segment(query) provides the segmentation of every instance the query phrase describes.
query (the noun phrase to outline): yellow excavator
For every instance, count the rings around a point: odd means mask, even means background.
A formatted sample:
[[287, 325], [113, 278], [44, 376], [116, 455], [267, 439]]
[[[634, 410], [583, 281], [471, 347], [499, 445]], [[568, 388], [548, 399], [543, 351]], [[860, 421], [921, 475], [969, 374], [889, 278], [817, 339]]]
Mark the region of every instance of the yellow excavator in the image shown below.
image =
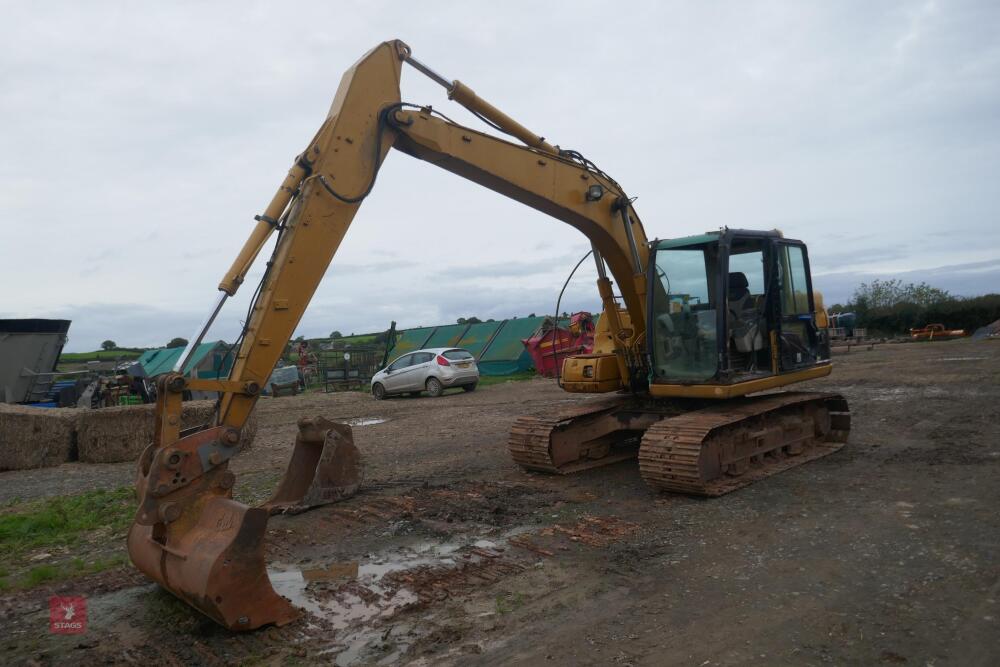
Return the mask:
[[[232, 500], [234, 474], [227, 469], [246, 421], [363, 200], [372, 192], [381, 164], [392, 148], [447, 170], [572, 225], [590, 240], [603, 308], [593, 353], [562, 359], [561, 385], [568, 392], [603, 394], [572, 412], [516, 420], [508, 444], [513, 460], [527, 469], [562, 474], [637, 457], [642, 477], [653, 489], [714, 496], [839, 449], [846, 440], [851, 421], [846, 401], [837, 394], [773, 391], [782, 386], [829, 375], [831, 368], [822, 304], [812, 288], [806, 246], [777, 232], [728, 229], [673, 240], [649, 240], [629, 196], [617, 182], [580, 153], [551, 144], [476, 95], [467, 85], [444, 78], [416, 59], [403, 41], [388, 41], [372, 49], [344, 74], [325, 121], [291, 168], [220, 284], [217, 300], [172, 372], [159, 378], [154, 441], [139, 459], [137, 488], [140, 504], [127, 541], [132, 563], [165, 588], [229, 629], [244, 630], [292, 621], [300, 612], [272, 589], [266, 569], [264, 541], [269, 514], [328, 503], [353, 494], [361, 483], [362, 464], [349, 427], [321, 419], [302, 419], [289, 466], [272, 499], [254, 508]], [[273, 235], [278, 235], [237, 347], [235, 363], [227, 380], [187, 378], [180, 372], [228, 298], [237, 292], [258, 254]], [[451, 98], [510, 141], [458, 125], [432, 108], [401, 102], [400, 77], [404, 62], [443, 86]], [[179, 430], [182, 394], [191, 389], [220, 392], [215, 422], [199, 428]]]

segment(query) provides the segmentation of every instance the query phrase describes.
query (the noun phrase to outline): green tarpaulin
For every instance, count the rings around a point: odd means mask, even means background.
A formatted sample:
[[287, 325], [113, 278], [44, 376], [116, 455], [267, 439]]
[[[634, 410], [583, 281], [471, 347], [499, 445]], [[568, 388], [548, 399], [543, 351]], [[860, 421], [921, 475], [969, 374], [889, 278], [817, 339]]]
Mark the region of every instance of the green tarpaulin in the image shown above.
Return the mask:
[[[193, 369], [197, 369], [197, 377], [204, 379], [213, 379], [221, 376], [228, 376], [235, 354], [225, 357], [229, 346], [222, 341], [198, 344], [184, 370], [185, 374], [189, 374]], [[183, 347], [146, 350], [137, 360], [148, 377], [153, 377], [171, 371], [183, 352]]]
[[450, 347], [459, 347], [467, 350], [476, 357], [482, 375], [507, 375], [532, 369], [533, 362], [521, 341], [531, 337], [544, 321], [545, 317], [528, 317], [500, 321], [465, 324], [442, 325], [437, 327], [423, 327], [405, 330], [398, 335], [396, 345], [389, 353], [390, 360], [421, 348]]

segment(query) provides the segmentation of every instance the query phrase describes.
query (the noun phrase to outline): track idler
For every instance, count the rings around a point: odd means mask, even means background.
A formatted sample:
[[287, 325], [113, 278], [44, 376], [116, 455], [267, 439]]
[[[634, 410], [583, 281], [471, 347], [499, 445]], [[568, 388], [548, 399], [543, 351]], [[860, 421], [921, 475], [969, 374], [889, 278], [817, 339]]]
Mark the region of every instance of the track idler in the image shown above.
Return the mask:
[[320, 418], [302, 420], [290, 465], [273, 498], [261, 507], [250, 507], [231, 499], [235, 477], [227, 466], [239, 440], [239, 431], [222, 426], [184, 431], [176, 442], [160, 447], [151, 444], [140, 457], [137, 484], [140, 505], [128, 537], [128, 554], [137, 568], [170, 592], [230, 630], [245, 631], [271, 624], [282, 626], [298, 617], [300, 612], [273, 589], [266, 570], [265, 545], [268, 518], [273, 511], [300, 510], [349, 497], [359, 489], [362, 476], [361, 462], [349, 426]]

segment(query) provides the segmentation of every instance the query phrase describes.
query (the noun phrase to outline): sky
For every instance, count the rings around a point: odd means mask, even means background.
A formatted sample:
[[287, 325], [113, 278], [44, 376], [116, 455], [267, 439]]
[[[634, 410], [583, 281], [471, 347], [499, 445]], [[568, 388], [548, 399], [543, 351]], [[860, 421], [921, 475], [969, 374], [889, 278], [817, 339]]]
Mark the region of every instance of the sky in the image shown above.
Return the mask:
[[[1000, 2], [584, 2], [423, 2], [418, 5], [370, 0], [362, 2], [57, 2], [1, 2], [6, 28], [0, 47], [0, 203], [6, 219], [0, 249], [0, 317], [72, 318], [67, 351], [93, 350], [106, 338], [125, 346], [160, 346], [176, 336], [190, 337], [216, 297], [216, 286], [287, 170], [321, 124], [343, 71], [383, 39], [403, 38], [417, 57], [449, 79], [457, 79], [552, 143], [580, 150], [626, 187], [650, 237], [669, 238], [726, 227], [781, 230], [808, 243], [815, 284], [831, 303], [847, 300], [859, 281], [900, 276], [972, 295], [1000, 289]], [[401, 328], [452, 322], [459, 317], [501, 318], [554, 311], [559, 289], [590, 244], [576, 229], [401, 153], [390, 154], [296, 332], [309, 337], [383, 330], [395, 319]], [[403, 68], [403, 100], [432, 104], [456, 120], [482, 130], [482, 125], [419, 72]], [[569, 284], [560, 310], [599, 309], [593, 262], [585, 262]], [[250, 289], [244, 289], [226, 307], [208, 338], [232, 340], [244, 318]]]

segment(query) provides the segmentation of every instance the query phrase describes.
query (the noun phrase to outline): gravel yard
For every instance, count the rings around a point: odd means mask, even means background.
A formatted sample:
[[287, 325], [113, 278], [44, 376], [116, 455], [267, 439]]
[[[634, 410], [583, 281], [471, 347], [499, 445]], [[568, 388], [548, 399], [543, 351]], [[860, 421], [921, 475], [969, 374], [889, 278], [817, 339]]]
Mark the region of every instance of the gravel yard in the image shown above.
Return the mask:
[[[354, 434], [367, 466], [365, 491], [346, 502], [271, 520], [269, 550], [275, 587], [309, 612], [288, 626], [237, 636], [226, 633], [125, 566], [0, 594], [4, 663], [293, 664], [335, 660], [337, 664], [481, 664], [626, 665], [847, 664], [990, 665], [1000, 660], [1000, 342], [963, 340], [939, 343], [883, 345], [838, 356], [834, 375], [806, 387], [844, 393], [851, 405], [854, 426], [846, 448], [713, 501], [653, 493], [644, 486], [635, 464], [627, 462], [562, 478], [526, 473], [509, 462], [506, 431], [519, 415], [545, 413], [589, 398], [562, 393], [553, 381], [537, 379], [430, 397], [376, 400], [355, 391], [260, 400], [254, 448], [234, 459], [238, 499], [264, 499], [284, 470], [300, 416], [355, 420]], [[0, 513], [16, 512], [27, 501], [97, 489], [116, 489], [132, 483], [133, 464], [77, 464], [0, 474]], [[50, 635], [47, 599], [54, 594], [88, 597], [88, 633], [81, 635]], [[122, 534], [69, 546], [69, 555], [82, 558], [124, 547]]]

